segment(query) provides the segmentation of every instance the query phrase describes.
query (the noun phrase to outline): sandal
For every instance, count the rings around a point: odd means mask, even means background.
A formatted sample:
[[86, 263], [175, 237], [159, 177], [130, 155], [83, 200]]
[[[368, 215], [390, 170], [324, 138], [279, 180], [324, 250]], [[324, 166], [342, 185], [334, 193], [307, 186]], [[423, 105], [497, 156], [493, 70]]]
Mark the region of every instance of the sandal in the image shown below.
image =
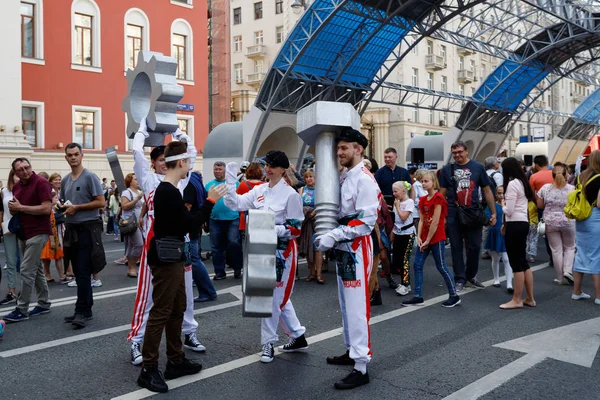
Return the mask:
[[135, 274], [133, 274], [127, 273], [127, 276], [131, 278], [136, 278], [138, 277], [137, 273]]
[[311, 274], [311, 275], [308, 276], [305, 280], [306, 282], [310, 282], [315, 280], [316, 278], [315, 276]]
[[317, 283], [320, 284], [324, 284], [325, 282], [321, 276], [318, 276], [316, 279]]
[[49, 283], [53, 283], [55, 282], [54, 278], [49, 278], [51, 279], [46, 278], [46, 282]]

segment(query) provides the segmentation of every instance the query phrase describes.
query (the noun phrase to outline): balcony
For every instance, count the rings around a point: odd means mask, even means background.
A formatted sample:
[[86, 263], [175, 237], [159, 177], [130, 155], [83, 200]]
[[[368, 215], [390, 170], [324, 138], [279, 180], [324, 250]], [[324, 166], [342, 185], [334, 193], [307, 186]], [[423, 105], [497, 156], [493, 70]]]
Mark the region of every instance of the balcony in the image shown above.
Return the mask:
[[590, 84], [589, 82], [583, 79], [579, 79], [575, 78], [575, 83], [579, 85], [585, 87], [589, 86]]
[[426, 69], [431, 70], [440, 70], [446, 68], [446, 63], [444, 57], [439, 55], [429, 54], [430, 55], [426, 55], [426, 66], [425, 64]]
[[586, 97], [587, 96], [581, 93], [573, 92], [575, 93], [571, 93], [572, 97], [572, 101], [576, 103], [580, 103], [584, 101]]
[[266, 75], [264, 72], [257, 72], [247, 75], [246, 85], [247, 84], [256, 87], [260, 87]]
[[457, 50], [458, 54], [463, 56], [472, 55], [476, 52], [475, 51], [469, 48], [459, 47], [457, 47]]
[[265, 56], [266, 52], [266, 46], [261, 44], [259, 45], [248, 46], [245, 53], [246, 57], [253, 59], [256, 58], [262, 58]]
[[473, 71], [471, 70], [460, 69], [462, 70], [458, 70], [458, 73], [457, 78], [459, 82], [459, 83], [463, 84], [467, 83], [471, 83], [475, 81], [475, 75]]
[[545, 109], [547, 108], [546, 103], [545, 101], [537, 100], [533, 102], [533, 108], [540, 109]]

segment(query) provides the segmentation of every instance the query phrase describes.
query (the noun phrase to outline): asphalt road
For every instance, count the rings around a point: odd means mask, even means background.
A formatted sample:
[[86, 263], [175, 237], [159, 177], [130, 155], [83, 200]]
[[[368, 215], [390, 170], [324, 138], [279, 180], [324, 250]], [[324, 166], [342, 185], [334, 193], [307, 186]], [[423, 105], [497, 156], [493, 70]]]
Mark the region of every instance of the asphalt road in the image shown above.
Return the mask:
[[[171, 392], [160, 397], [167, 399], [317, 399], [444, 399], [509, 399], [600, 399], [600, 361], [596, 353], [600, 340], [600, 308], [590, 300], [577, 302], [570, 300], [570, 287], [553, 285], [554, 274], [542, 258], [535, 268], [535, 290], [538, 307], [511, 311], [499, 310], [497, 306], [509, 298], [504, 290], [490, 287], [483, 290], [467, 289], [462, 296], [462, 305], [446, 310], [439, 305], [447, 297], [442, 281], [430, 259], [426, 267], [424, 294], [427, 304], [423, 307], [404, 308], [399, 305], [402, 300], [382, 282], [384, 306], [372, 308], [371, 340], [374, 356], [369, 366], [370, 384], [349, 392], [334, 391], [333, 383], [347, 374], [350, 368], [328, 366], [324, 357], [344, 353], [340, 316], [333, 265], [324, 276], [328, 283], [323, 286], [298, 280], [292, 299], [301, 323], [306, 327], [310, 350], [300, 354], [278, 354], [272, 364], [260, 364], [260, 320], [241, 317], [239, 281], [231, 278], [214, 283], [220, 294], [217, 301], [196, 306], [199, 339], [207, 348], [205, 355], [186, 351], [188, 357], [202, 361], [205, 369], [198, 375], [170, 381]], [[75, 289], [51, 283], [52, 312], [23, 322], [7, 325], [4, 338], [0, 343], [0, 399], [135, 399], [151, 395], [135, 384], [140, 369], [130, 364], [127, 336], [135, 294], [135, 280], [126, 277], [126, 267], [109, 263], [101, 275], [103, 286], [95, 290], [94, 318], [84, 330], [75, 330], [61, 320], [73, 312]], [[112, 261], [122, 254], [122, 244], [106, 239], [107, 258]], [[489, 261], [480, 261], [480, 279], [485, 282], [492, 278]], [[495, 345], [534, 334], [541, 334], [519, 345]], [[584, 290], [593, 294], [591, 279], [585, 277]], [[307, 276], [306, 263], [300, 263], [301, 276]], [[0, 289], [0, 298], [7, 294], [4, 281]], [[567, 327], [582, 321], [590, 321], [581, 326]], [[0, 316], [11, 310], [2, 308]], [[4, 254], [2, 248], [0, 261], [3, 265]], [[165, 361], [163, 344], [161, 363]], [[281, 333], [281, 343], [287, 341]]]

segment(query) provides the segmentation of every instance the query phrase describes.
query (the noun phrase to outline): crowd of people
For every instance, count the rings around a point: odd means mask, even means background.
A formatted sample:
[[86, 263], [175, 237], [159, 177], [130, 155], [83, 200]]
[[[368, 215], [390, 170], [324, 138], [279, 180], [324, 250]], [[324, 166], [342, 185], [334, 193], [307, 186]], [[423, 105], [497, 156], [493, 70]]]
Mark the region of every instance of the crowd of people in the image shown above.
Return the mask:
[[[600, 305], [600, 242], [594, 239], [600, 228], [600, 151], [593, 152], [585, 161], [571, 166], [558, 162], [550, 167], [546, 156], [536, 156], [530, 169], [514, 158], [487, 158], [484, 165], [470, 158], [466, 144], [457, 141], [450, 147], [454, 161], [437, 171], [399, 167], [395, 148], [384, 150], [384, 167], [364, 156], [368, 141], [358, 130], [346, 129], [337, 140], [341, 190], [338, 227], [318, 236], [314, 230], [319, 208], [315, 194], [317, 159], [298, 173], [284, 152], [274, 150], [253, 162], [236, 163], [214, 162], [214, 179], [204, 184], [201, 174], [193, 171], [197, 150], [189, 137], [178, 130], [169, 145], [155, 147], [150, 153], [150, 166], [143, 150], [148, 134], [143, 120], [133, 141], [134, 171], [126, 175], [122, 194], [114, 180], [109, 183], [83, 167], [83, 150], [77, 142], [65, 146], [65, 158], [72, 171], [67, 175], [36, 173], [27, 158], [16, 158], [1, 193], [0, 214], [6, 258], [5, 273], [8, 291], [0, 305], [15, 305], [15, 309], [2, 319], [14, 323], [51, 311], [48, 285], [57, 281], [78, 288], [74, 313], [64, 321], [81, 330], [93, 317], [93, 287], [102, 286], [99, 274], [106, 264], [101, 235], [110, 235], [125, 243], [123, 256], [114, 261], [127, 266], [126, 276], [137, 279], [137, 291], [129, 335], [131, 364], [143, 366], [137, 384], [156, 392], [169, 391], [165, 380], [200, 372], [202, 365], [186, 358], [182, 347], [198, 352], [206, 351], [196, 336], [198, 325], [193, 316], [194, 304], [218, 299], [212, 280], [227, 280], [226, 267], [233, 268], [233, 279], [242, 278], [245, 214], [250, 208], [274, 211], [277, 237], [276, 276], [271, 317], [261, 319], [261, 362], [273, 362], [280, 323], [290, 342], [280, 347], [283, 352], [307, 351], [306, 327], [300, 323], [290, 297], [299, 274], [298, 257], [305, 257], [308, 265], [306, 281], [323, 285], [330, 260], [335, 262], [346, 353], [326, 359], [329, 364], [353, 366], [350, 374], [334, 384], [337, 389], [349, 389], [369, 383], [367, 365], [371, 359], [369, 324], [370, 307], [383, 304], [379, 276], [400, 296], [413, 295], [400, 303], [405, 307], [425, 304], [423, 289], [425, 260], [431, 255], [447, 289], [449, 298], [440, 304], [448, 309], [459, 305], [466, 284], [481, 289], [486, 287], [478, 278], [480, 259], [490, 259], [494, 287], [501, 288], [500, 263], [504, 268], [505, 289], [510, 295], [499, 309], [535, 308], [534, 281], [530, 265], [537, 257], [539, 236], [544, 240], [557, 285], [573, 285], [572, 300], [591, 299], [582, 289], [583, 274], [593, 275], [595, 303]], [[577, 191], [592, 209], [585, 218], [571, 219], [564, 211]], [[202, 233], [208, 233], [214, 276], [210, 277], [200, 249]], [[164, 375], [158, 370], [159, 347], [163, 330], [166, 334], [168, 361]], [[29, 310], [35, 288], [38, 303]], [[53, 260], [58, 277], [55, 281], [50, 267]], [[448, 247], [451, 255], [451, 269], [445, 259]], [[16, 274], [21, 274], [20, 292], [16, 287]]]

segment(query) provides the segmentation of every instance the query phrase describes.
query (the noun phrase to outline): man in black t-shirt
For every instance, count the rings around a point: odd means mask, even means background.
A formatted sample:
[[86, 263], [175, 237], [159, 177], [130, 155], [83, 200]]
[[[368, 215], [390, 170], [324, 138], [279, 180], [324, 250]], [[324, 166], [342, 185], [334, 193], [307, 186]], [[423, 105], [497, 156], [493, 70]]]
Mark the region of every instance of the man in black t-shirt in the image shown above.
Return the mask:
[[[217, 299], [217, 294], [206, 267], [200, 257], [200, 239], [202, 232], [202, 227], [198, 225], [193, 227], [189, 233], [190, 259], [191, 257], [193, 279], [198, 290], [198, 297], [193, 301], [198, 302], [212, 301]], [[190, 177], [190, 181], [184, 190], [183, 200], [187, 208], [193, 213], [198, 212], [199, 208], [206, 199], [206, 192], [203, 184], [201, 175], [195, 171]]]

